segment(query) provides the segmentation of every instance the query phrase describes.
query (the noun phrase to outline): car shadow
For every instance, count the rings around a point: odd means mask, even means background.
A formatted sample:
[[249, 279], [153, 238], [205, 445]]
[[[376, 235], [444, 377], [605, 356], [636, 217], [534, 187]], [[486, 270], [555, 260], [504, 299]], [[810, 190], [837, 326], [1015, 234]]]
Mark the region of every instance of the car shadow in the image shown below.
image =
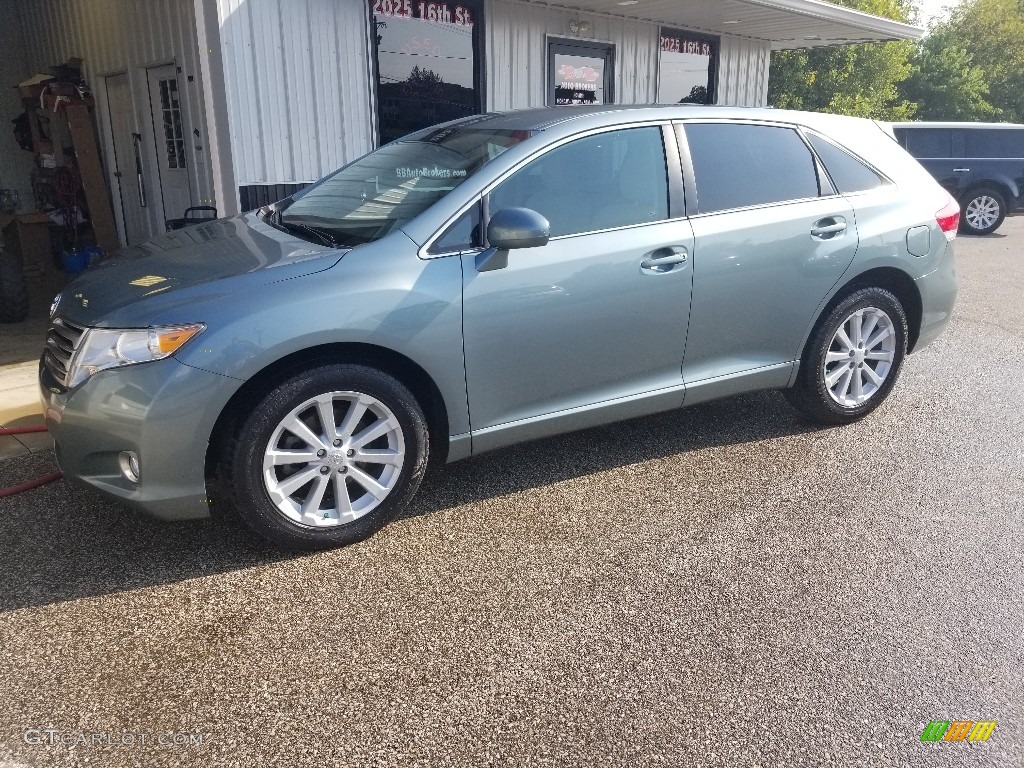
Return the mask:
[[[233, 515], [180, 523], [163, 523], [110, 501], [92, 491], [62, 480], [0, 501], [0, 612], [143, 588], [262, 565], [300, 556], [273, 549]], [[440, 468], [429, 474], [417, 497], [400, 518], [408, 519], [498, 496], [514, 493], [640, 462], [712, 447], [750, 442], [809, 432], [817, 429], [801, 421], [778, 393], [757, 393], [515, 446]], [[53, 454], [47, 452], [0, 463], [0, 487], [12, 485], [53, 470]]]

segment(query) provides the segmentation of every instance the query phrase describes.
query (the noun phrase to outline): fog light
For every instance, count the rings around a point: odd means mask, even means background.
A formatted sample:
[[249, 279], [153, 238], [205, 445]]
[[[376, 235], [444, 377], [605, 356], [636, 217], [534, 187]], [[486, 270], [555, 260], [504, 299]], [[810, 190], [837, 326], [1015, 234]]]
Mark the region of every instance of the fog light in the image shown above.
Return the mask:
[[132, 451], [124, 451], [119, 454], [119, 462], [122, 473], [131, 483], [138, 484], [140, 481], [140, 468], [139, 459], [136, 453]]

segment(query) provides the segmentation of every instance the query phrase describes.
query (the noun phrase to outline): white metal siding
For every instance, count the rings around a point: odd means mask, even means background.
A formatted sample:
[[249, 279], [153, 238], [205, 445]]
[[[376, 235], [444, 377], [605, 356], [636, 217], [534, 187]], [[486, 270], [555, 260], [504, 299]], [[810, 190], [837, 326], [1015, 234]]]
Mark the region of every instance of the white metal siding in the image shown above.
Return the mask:
[[734, 106], [765, 106], [767, 98], [771, 43], [769, 41], [727, 36], [721, 36], [716, 99], [718, 104]]
[[313, 181], [373, 148], [373, 129], [368, 42], [368, 8], [363, 0], [217, 0], [235, 177], [238, 186]]
[[657, 93], [656, 76], [660, 51], [660, 32], [657, 24], [612, 16], [605, 16], [506, 0], [489, 0], [485, 7], [487, 110], [498, 110], [544, 106], [546, 98], [546, 35], [573, 38], [568, 26], [572, 20], [587, 20], [592, 26], [585, 38], [615, 43], [615, 102], [625, 104], [655, 102]]
[[[184, 101], [190, 133], [186, 138], [186, 148], [193, 202], [213, 200], [212, 179], [206, 156], [208, 143], [193, 5], [191, 0], [35, 0], [17, 3], [25, 38], [25, 55], [30, 72], [48, 72], [50, 66], [73, 57], [83, 58], [84, 73], [94, 93], [104, 155], [110, 158], [112, 147], [103, 76], [127, 71], [130, 78], [137, 117], [147, 150], [144, 159], [146, 176], [154, 188], [157, 180], [145, 66], [174, 63], [179, 67], [179, 90], [187, 97]], [[150, 191], [151, 204], [146, 208], [151, 232], [163, 232], [163, 216], [155, 188]], [[192, 129], [199, 129], [199, 139], [191, 134]], [[115, 211], [120, 219], [120, 210], [115, 200]], [[108, 173], [113, 165], [105, 163]]]

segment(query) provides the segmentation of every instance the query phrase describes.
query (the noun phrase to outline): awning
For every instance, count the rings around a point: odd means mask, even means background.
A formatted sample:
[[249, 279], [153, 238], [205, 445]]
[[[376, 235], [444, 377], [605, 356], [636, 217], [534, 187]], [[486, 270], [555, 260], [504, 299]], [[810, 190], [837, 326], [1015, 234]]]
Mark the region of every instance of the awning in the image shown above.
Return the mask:
[[923, 37], [924, 29], [819, 0], [667, 0], [572, 0], [571, 7], [578, 10], [646, 20], [687, 30], [701, 31], [717, 35], [731, 35], [770, 41], [773, 50], [821, 47], [831, 45], [900, 40], [915, 40]]

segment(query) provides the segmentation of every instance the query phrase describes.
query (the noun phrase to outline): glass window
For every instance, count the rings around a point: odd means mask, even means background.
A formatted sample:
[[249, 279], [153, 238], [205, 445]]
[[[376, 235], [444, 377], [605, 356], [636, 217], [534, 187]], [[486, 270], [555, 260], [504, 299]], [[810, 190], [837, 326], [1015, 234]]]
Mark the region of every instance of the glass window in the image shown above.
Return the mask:
[[381, 143], [386, 143], [417, 130], [480, 112], [476, 84], [477, 73], [474, 40], [477, 30], [477, 5], [464, 0], [460, 3], [426, 2], [419, 0], [373, 0], [373, 10], [377, 40], [377, 108]]
[[526, 207], [541, 213], [550, 223], [552, 237], [659, 221], [668, 218], [668, 183], [661, 129], [656, 126], [606, 132], [573, 141], [549, 152], [528, 164], [492, 191], [489, 202], [491, 213], [509, 207]]
[[808, 139], [824, 164], [833, 182], [840, 193], [851, 193], [873, 189], [882, 185], [883, 181], [876, 173], [861, 162], [840, 148], [813, 133], [808, 133]]
[[952, 130], [948, 129], [935, 129], [913, 128], [911, 129], [896, 129], [895, 133], [901, 140], [900, 142], [914, 158], [951, 158]]
[[966, 157], [979, 158], [1024, 158], [1024, 130], [1006, 129], [964, 129], [966, 140]]
[[465, 126], [458, 125], [424, 131], [380, 148], [298, 193], [283, 207], [277, 223], [301, 236], [313, 229], [342, 245], [354, 245], [379, 239], [424, 211], [495, 157], [514, 145], [529, 138], [531, 133], [523, 131], [474, 129], [470, 120]]
[[714, 84], [718, 44], [718, 39], [693, 33], [662, 28], [661, 35], [658, 95], [658, 103], [684, 103], [707, 104], [714, 103]]
[[479, 204], [475, 204], [455, 221], [448, 228], [429, 248], [428, 253], [433, 254], [441, 254], [452, 253], [473, 248], [479, 246], [482, 241], [480, 234], [480, 227], [481, 217]]
[[704, 213], [748, 206], [817, 197], [819, 193], [816, 165], [812, 154], [797, 132], [789, 128], [759, 125], [719, 124], [686, 124], [685, 129], [694, 168], [699, 212]]
[[179, 94], [176, 79], [163, 79], [158, 82], [167, 167], [168, 169], [185, 168], [185, 160], [184, 137]]

